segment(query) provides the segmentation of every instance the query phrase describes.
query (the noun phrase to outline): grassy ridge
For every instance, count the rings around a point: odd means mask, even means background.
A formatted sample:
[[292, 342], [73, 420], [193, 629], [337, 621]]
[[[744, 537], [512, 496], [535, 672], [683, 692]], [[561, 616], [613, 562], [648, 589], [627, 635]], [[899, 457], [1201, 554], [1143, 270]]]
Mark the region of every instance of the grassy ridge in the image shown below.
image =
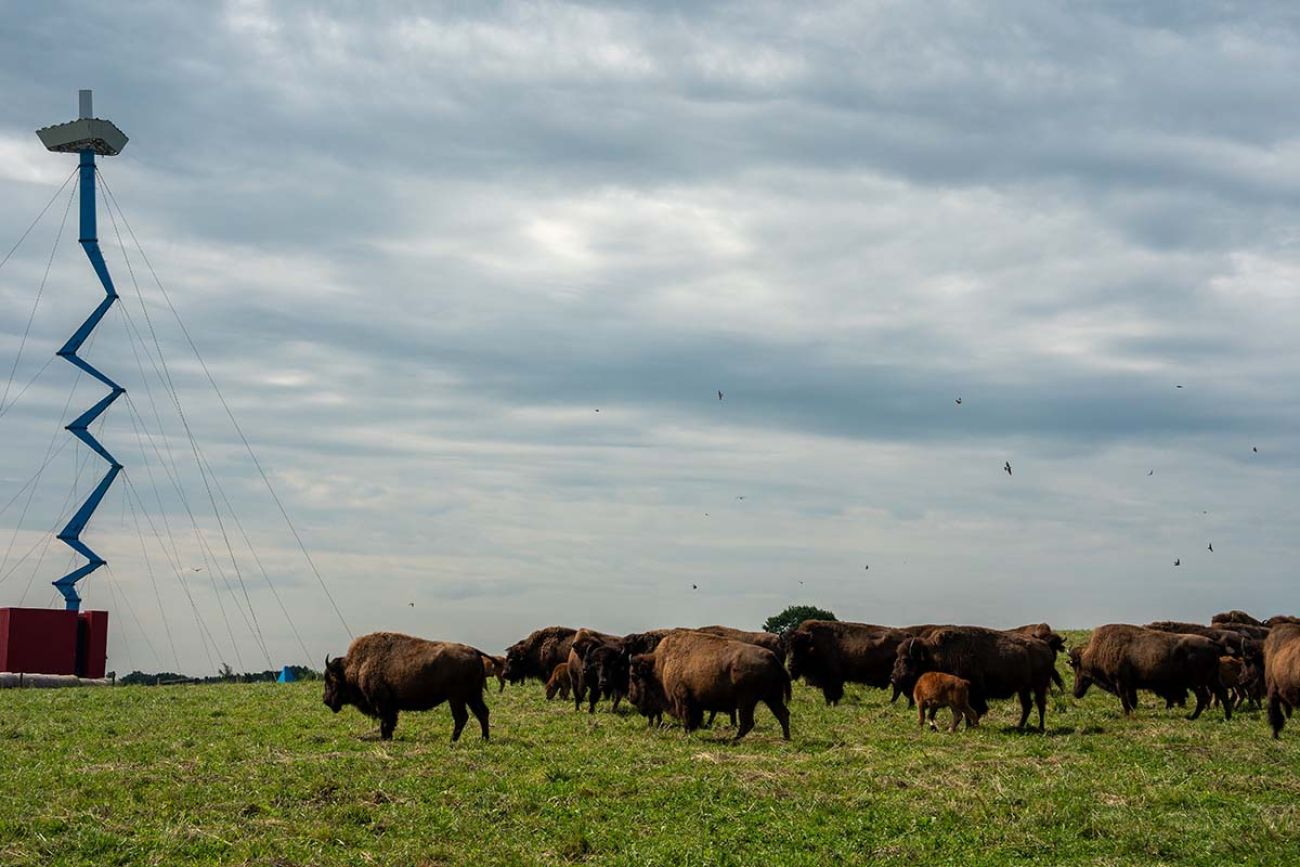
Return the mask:
[[450, 746], [447, 709], [402, 716], [393, 743], [371, 740], [374, 725], [350, 709], [335, 717], [321, 704], [319, 683], [76, 690], [11, 690], [0, 693], [0, 864], [460, 864], [585, 862], [625, 864], [825, 864], [830, 860], [917, 863], [1093, 862], [1296, 863], [1300, 858], [1300, 722], [1273, 743], [1261, 711], [1245, 711], [1226, 723], [1218, 711], [1190, 723], [1147, 696], [1134, 718], [1122, 719], [1116, 698], [1093, 691], [1083, 702], [1056, 695], [1049, 706], [1047, 736], [1013, 732], [1017, 703], [997, 703], [982, 727], [952, 735], [918, 729], [913, 715], [878, 691], [852, 690], [840, 708], [824, 708], [818, 693], [796, 684], [792, 743], [781, 742], [776, 722], [760, 707], [756, 732], [733, 746], [727, 727], [685, 738], [679, 730], [647, 731], [641, 718], [600, 711], [593, 717], [545, 700], [538, 685], [490, 693], [494, 741], [483, 745], [468, 727], [462, 743]]

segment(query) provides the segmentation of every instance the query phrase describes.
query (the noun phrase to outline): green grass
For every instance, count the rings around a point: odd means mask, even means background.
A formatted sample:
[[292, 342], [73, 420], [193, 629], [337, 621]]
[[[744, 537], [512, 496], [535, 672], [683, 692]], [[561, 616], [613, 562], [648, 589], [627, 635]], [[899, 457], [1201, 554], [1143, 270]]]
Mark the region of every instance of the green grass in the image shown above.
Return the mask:
[[1217, 711], [1191, 723], [1146, 695], [1136, 716], [1123, 720], [1116, 698], [1093, 691], [1083, 702], [1055, 695], [1049, 705], [1047, 735], [1014, 733], [1015, 703], [997, 703], [982, 727], [952, 735], [919, 729], [912, 714], [879, 691], [853, 690], [838, 708], [824, 708], [819, 693], [797, 684], [792, 710], [794, 741], [782, 742], [775, 721], [760, 707], [757, 730], [735, 745], [726, 727], [686, 737], [679, 730], [649, 731], [639, 716], [574, 713], [571, 704], [545, 702], [540, 684], [490, 692], [494, 740], [482, 744], [472, 720], [461, 743], [451, 746], [449, 711], [402, 715], [393, 743], [373, 741], [374, 724], [349, 708], [335, 717], [321, 704], [319, 683], [0, 691], [0, 864], [521, 864], [568, 862], [631, 864], [1006, 863], [1300, 863], [1300, 719], [1275, 743], [1260, 711], [1244, 711], [1226, 723]]

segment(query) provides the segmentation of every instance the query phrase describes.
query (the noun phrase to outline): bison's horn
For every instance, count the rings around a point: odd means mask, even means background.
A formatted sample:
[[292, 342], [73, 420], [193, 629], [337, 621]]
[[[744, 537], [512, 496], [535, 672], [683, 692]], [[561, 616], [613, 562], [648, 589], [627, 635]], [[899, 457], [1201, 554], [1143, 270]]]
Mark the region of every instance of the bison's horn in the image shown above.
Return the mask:
[[325, 668], [328, 669], [330, 662], [330, 657], [328, 653], [327, 654], [325, 658]]

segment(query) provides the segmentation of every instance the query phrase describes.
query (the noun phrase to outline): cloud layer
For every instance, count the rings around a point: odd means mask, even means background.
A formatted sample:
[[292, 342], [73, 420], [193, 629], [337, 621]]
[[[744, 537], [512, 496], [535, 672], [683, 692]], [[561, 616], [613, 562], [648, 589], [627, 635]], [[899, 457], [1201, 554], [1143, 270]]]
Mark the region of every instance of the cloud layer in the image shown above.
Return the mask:
[[[1290, 611], [1296, 510], [1300, 150], [1289, 85], [1300, 74], [1299, 21], [1289, 4], [821, 4], [510, 4], [487, 7], [243, 2], [208, 7], [43, 5], [14, 11], [1, 39], [0, 239], [16, 239], [72, 169], [72, 160], [43, 152], [30, 130], [71, 117], [80, 86], [133, 140], [102, 172], [355, 632], [390, 627], [499, 649], [533, 627], [557, 621], [619, 630], [714, 621], [753, 626], [790, 602], [813, 601], [855, 620], [1091, 623], [1205, 616], [1226, 607]], [[342, 651], [347, 638], [123, 226], [101, 216], [100, 232], [127, 309], [108, 320], [92, 354], [129, 386], [132, 405], [114, 409], [102, 439], [121, 450], [132, 484], [106, 504], [91, 532], [113, 566], [88, 581], [87, 603], [115, 610], [111, 666], [202, 669], [239, 654], [247, 667], [303, 656], [279, 605], [283, 602], [311, 655]], [[42, 604], [66, 557], [56, 548], [36, 567], [45, 533], [88, 486], [72, 446], [52, 460], [18, 529], [23, 486], [55, 444], [73, 376], [56, 363], [1, 417], [0, 500], [0, 545], [34, 554], [0, 584], [0, 604]], [[69, 226], [54, 257], [13, 391], [27, 383], [97, 297]], [[63, 197], [0, 273], [0, 375], [12, 365], [62, 217]], [[199, 470], [181, 422], [153, 370], [151, 325], [211, 475]], [[268, 652], [252, 649], [254, 612]], [[94, 399], [83, 383], [71, 407]]]

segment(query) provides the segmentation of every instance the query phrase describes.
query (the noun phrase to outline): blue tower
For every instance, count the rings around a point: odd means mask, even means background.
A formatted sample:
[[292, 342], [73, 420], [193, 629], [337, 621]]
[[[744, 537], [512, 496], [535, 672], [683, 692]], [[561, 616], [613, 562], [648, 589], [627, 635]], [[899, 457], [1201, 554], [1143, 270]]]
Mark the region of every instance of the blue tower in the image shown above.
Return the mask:
[[110, 468], [56, 537], [85, 558], [87, 562], [53, 583], [64, 597], [67, 611], [79, 611], [81, 601], [76, 584], [106, 562], [80, 540], [80, 535], [122, 468], [121, 464], [111, 455], [90, 431], [90, 426], [125, 390], [77, 354], [79, 350], [118, 298], [99, 246], [97, 234], [95, 155], [112, 156], [121, 152], [128, 139], [112, 122], [93, 117], [91, 90], [80, 90], [80, 117], [73, 121], [40, 129], [36, 133], [48, 150], [61, 153], [77, 153], [80, 157], [79, 241], [105, 292], [105, 297], [56, 354], [108, 387], [110, 392], [66, 426], [68, 430], [108, 463]]

